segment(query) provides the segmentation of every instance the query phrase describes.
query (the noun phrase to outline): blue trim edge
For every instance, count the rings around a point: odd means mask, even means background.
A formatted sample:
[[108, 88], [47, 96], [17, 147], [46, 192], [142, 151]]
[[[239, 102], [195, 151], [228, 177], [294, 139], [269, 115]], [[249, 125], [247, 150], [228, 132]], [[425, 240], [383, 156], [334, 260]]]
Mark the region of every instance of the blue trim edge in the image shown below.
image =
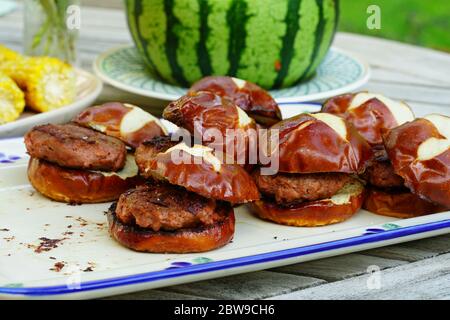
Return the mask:
[[256, 255], [190, 266], [181, 268], [145, 273], [122, 277], [112, 278], [81, 283], [80, 288], [71, 289], [63, 285], [44, 287], [14, 288], [0, 287], [0, 294], [38, 296], [44, 296], [57, 295], [82, 292], [136, 284], [190, 275], [234, 268], [292, 258], [300, 256], [345, 248], [355, 246], [409, 236], [411, 235], [429, 232], [441, 229], [450, 228], [450, 218], [446, 220], [391, 230], [379, 233], [359, 236], [328, 242]]

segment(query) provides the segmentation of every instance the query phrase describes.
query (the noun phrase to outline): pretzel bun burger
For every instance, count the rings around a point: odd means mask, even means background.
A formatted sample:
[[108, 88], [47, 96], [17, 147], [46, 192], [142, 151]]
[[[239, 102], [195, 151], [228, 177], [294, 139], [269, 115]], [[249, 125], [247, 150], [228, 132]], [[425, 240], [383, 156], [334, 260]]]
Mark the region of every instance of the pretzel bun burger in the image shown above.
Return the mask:
[[223, 76], [210, 76], [202, 79], [192, 85], [189, 92], [194, 92], [207, 91], [228, 99], [241, 109], [247, 112], [249, 116], [255, 120], [259, 124], [266, 126], [272, 125], [282, 120], [281, 113], [278, 105], [268, 92], [255, 84], [238, 78]]
[[385, 146], [395, 172], [404, 179], [406, 186], [416, 195], [422, 199], [435, 204], [440, 211], [450, 208], [450, 117], [437, 114], [431, 114], [423, 118], [419, 118], [389, 131], [385, 136]]
[[387, 154], [383, 138], [386, 133], [414, 120], [414, 114], [406, 103], [392, 100], [380, 94], [364, 92], [353, 94], [346, 94], [329, 99], [323, 106], [322, 111], [332, 113], [340, 116], [351, 122], [372, 147], [376, 158], [361, 177], [367, 182], [367, 193], [363, 208], [375, 213], [400, 218], [407, 218], [442, 211], [441, 208], [411, 192], [405, 185], [405, 180], [394, 168]]
[[35, 127], [26, 134], [25, 139], [26, 148], [31, 157], [28, 168], [28, 178], [35, 189], [45, 196], [57, 201], [72, 203], [96, 203], [117, 200], [122, 193], [144, 181], [138, 174], [138, 168], [135, 162], [134, 155], [128, 149], [137, 146], [141, 141], [165, 134], [166, 130], [154, 117], [137, 107], [115, 103], [109, 103], [104, 105], [88, 108], [75, 117], [74, 122], [60, 125], [48, 124]]
[[[280, 122], [270, 128], [270, 136], [278, 132], [279, 138], [278, 150], [279, 156], [279, 172], [272, 175], [263, 175], [259, 169], [254, 172], [253, 176], [260, 191], [265, 198], [250, 204], [252, 211], [261, 218], [285, 225], [311, 227], [327, 225], [344, 221], [356, 213], [362, 205], [364, 192], [364, 185], [354, 176], [365, 170], [372, 157], [372, 152], [370, 146], [356, 131], [350, 124], [340, 117], [326, 113], [302, 114]], [[276, 150], [273, 145], [268, 148], [269, 152]]]
[[58, 125], [48, 124], [35, 127], [25, 135], [26, 148], [31, 158], [28, 167], [28, 178], [35, 189], [45, 196], [56, 201], [71, 203], [91, 203], [106, 202], [117, 199], [122, 193], [139, 183], [138, 170], [132, 155], [128, 155], [125, 144], [120, 140], [74, 124], [68, 124]]
[[136, 148], [144, 141], [152, 139], [153, 137], [167, 135], [167, 130], [156, 117], [140, 108], [133, 105], [116, 102], [111, 102], [98, 106], [94, 106], [86, 109], [76, 116], [73, 120], [77, 124], [103, 133], [110, 136], [118, 138], [132, 148]]
[[232, 205], [259, 199], [259, 194], [256, 186], [247, 172], [240, 165], [224, 164], [215, 156], [210, 148], [199, 145], [190, 146], [172, 141], [170, 137], [159, 137], [143, 143], [136, 151], [136, 159], [141, 175], [149, 179], [147, 185], [127, 192], [120, 197], [117, 204], [113, 204], [108, 213], [109, 229], [112, 236], [121, 244], [136, 251], [167, 253], [203, 252], [218, 248], [228, 243], [233, 238], [235, 218]]
[[184, 128], [198, 140], [201, 138], [201, 144], [213, 145], [214, 149], [219, 151], [226, 157], [236, 163], [243, 164], [248, 163], [250, 144], [250, 140], [253, 134], [256, 134], [256, 124], [254, 120], [248, 116], [245, 111], [228, 99], [210, 92], [204, 91], [195, 92], [191, 91], [186, 95], [168, 105], [163, 112], [164, 119], [168, 120], [180, 127]]

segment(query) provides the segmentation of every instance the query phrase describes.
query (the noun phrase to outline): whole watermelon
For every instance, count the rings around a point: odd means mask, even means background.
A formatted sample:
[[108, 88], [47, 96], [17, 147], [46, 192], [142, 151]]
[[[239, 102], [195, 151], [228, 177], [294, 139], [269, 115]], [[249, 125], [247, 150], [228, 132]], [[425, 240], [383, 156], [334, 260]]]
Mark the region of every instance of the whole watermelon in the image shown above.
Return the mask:
[[126, 0], [128, 24], [136, 45], [152, 72], [167, 82], [187, 87], [194, 82], [207, 75], [230, 75], [256, 83], [267, 89], [291, 86], [311, 77], [327, 52], [335, 32], [338, 16], [338, 0]]

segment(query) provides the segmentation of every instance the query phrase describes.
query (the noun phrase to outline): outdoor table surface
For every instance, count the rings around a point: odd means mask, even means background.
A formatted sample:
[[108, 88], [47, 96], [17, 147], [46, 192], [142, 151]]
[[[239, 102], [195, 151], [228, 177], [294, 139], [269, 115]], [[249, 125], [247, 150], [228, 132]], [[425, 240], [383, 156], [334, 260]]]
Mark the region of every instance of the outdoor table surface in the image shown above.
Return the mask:
[[[447, 235], [309, 262], [273, 269], [187, 284], [113, 297], [115, 299], [314, 299], [450, 299], [450, 234]], [[339, 32], [335, 38], [333, 45], [357, 54], [369, 63], [372, 69], [372, 75], [369, 82], [361, 89], [382, 93], [392, 98], [404, 100], [412, 106], [421, 107], [430, 106], [435, 112], [450, 107], [450, 54], [382, 39]], [[92, 63], [98, 54], [117, 45], [131, 43], [131, 38], [127, 28], [125, 15], [123, 10], [88, 7], [83, 7], [79, 43], [80, 67], [92, 71]], [[20, 9], [0, 18], [0, 42], [17, 50], [22, 51], [22, 13]], [[161, 107], [160, 101], [134, 96], [106, 85], [97, 102], [119, 100], [148, 106]], [[366, 284], [370, 276], [367, 271], [369, 266], [378, 266], [381, 270], [381, 288], [377, 290], [369, 289]]]

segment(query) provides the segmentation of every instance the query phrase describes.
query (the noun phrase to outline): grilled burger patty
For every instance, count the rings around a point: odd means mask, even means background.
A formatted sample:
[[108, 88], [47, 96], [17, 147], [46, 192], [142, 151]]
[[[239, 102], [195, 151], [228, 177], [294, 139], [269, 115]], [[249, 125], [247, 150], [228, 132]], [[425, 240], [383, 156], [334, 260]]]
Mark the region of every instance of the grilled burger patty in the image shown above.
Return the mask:
[[74, 124], [66, 124], [60, 125], [48, 124], [35, 127], [25, 136], [25, 143], [29, 154], [33, 157], [51, 162], [66, 168], [108, 171], [117, 171], [123, 168], [126, 158], [126, 146], [122, 141], [87, 128], [84, 128]]
[[353, 179], [350, 175], [343, 173], [323, 173], [301, 174], [279, 173], [275, 175], [267, 176], [260, 175], [260, 170], [256, 170], [253, 174], [256, 183], [261, 193], [272, 198], [279, 204], [286, 205], [292, 203], [297, 203], [305, 201], [312, 201], [329, 198], [333, 196], [349, 182]]
[[150, 182], [153, 184], [148, 184], [129, 191], [121, 195], [117, 204], [116, 213], [121, 222], [127, 224], [135, 224], [143, 228], [148, 228], [155, 231], [164, 230], [168, 231], [186, 228], [193, 228], [202, 225], [211, 225], [225, 218], [224, 216], [216, 212], [216, 200], [208, 199], [194, 193], [186, 191], [185, 189], [164, 183]]
[[171, 140], [171, 136], [163, 136], [159, 137], [156, 137], [151, 140], [147, 142], [142, 143], [137, 149], [135, 155], [136, 164], [139, 168], [139, 170], [143, 176], [147, 178], [151, 177], [151, 173], [148, 173], [146, 169], [149, 162], [159, 153], [164, 152], [173, 146], [177, 144], [177, 142]]
[[373, 165], [368, 168], [363, 176], [363, 178], [367, 181], [372, 185], [376, 187], [383, 188], [400, 188], [404, 187], [404, 182], [403, 178], [395, 174], [392, 164], [388, 161], [374, 161]]

